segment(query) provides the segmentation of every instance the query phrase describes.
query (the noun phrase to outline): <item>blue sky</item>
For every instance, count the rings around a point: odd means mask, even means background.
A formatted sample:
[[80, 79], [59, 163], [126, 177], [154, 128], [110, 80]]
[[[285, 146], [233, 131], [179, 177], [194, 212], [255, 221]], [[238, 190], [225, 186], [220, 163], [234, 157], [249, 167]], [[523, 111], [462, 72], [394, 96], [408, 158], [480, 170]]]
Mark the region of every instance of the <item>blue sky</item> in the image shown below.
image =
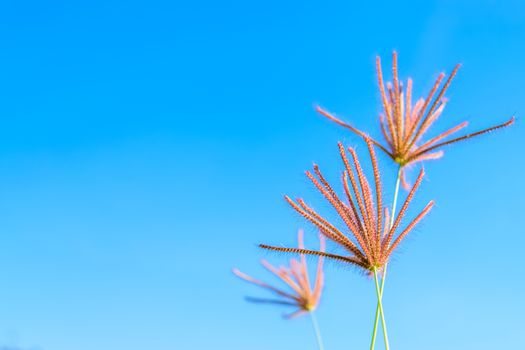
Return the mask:
[[[256, 243], [294, 244], [297, 228], [305, 228], [309, 244], [315, 243], [315, 231], [283, 203], [282, 194], [300, 195], [329, 215], [333, 215], [302, 174], [315, 160], [337, 182], [341, 165], [337, 157], [336, 141], [354, 145], [364, 158], [364, 147], [355, 137], [315, 114], [312, 106], [318, 103], [378, 137], [377, 113], [380, 109], [374, 69], [374, 56], [380, 54], [388, 67], [392, 49], [398, 50], [401, 78], [413, 77], [417, 96], [427, 92], [439, 72], [450, 71], [457, 62], [464, 64], [447, 95], [451, 101], [434, 130], [439, 131], [468, 119], [471, 131], [518, 116], [518, 122], [512, 128], [447, 149], [444, 159], [426, 165], [428, 175], [412, 207], [412, 214], [432, 198], [438, 205], [401, 248], [390, 267], [385, 296], [385, 308], [393, 350], [522, 348], [524, 271], [522, 217], [524, 210], [525, 140], [520, 118], [525, 111], [525, 41], [525, 8], [517, 1], [448, 1], [361, 3], [342, 1], [152, 1], [4, 1], [0, 6], [0, 219], [0, 344], [40, 350], [170, 349], [183, 350], [210, 349], [316, 349], [308, 319], [281, 320], [282, 310], [245, 303], [244, 295], [263, 296], [260, 290], [235, 279], [229, 270], [234, 266], [259, 277], [268, 277], [257, 263], [260, 257], [283, 263], [284, 257], [259, 251]], [[372, 281], [343, 266], [328, 263], [324, 298], [317, 315], [329, 350], [367, 348], [375, 299]], [[391, 199], [395, 168], [386, 157], [380, 157], [387, 195]]]

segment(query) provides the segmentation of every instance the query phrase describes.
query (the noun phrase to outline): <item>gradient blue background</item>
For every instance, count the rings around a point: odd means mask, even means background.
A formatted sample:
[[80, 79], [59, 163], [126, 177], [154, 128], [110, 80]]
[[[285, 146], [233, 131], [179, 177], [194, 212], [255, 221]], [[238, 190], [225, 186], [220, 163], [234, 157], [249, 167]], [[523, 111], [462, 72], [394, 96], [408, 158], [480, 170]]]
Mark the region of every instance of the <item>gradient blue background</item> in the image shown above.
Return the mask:
[[[283, 263], [284, 257], [259, 251], [256, 242], [293, 245], [298, 227], [305, 227], [309, 244], [315, 245], [315, 232], [282, 201], [282, 194], [301, 195], [330, 218], [334, 215], [302, 174], [315, 160], [337, 185], [341, 167], [336, 148], [338, 139], [355, 146], [365, 158], [363, 144], [349, 133], [315, 114], [312, 107], [316, 102], [379, 137], [376, 115], [380, 109], [374, 69], [375, 54], [382, 54], [387, 71], [392, 49], [399, 51], [401, 77], [413, 76], [417, 97], [427, 92], [439, 72], [450, 71], [457, 61], [464, 64], [448, 95], [450, 102], [434, 133], [468, 119], [472, 131], [518, 116], [518, 122], [510, 129], [449, 148], [441, 161], [426, 164], [428, 176], [412, 207], [411, 215], [432, 198], [438, 205], [401, 248], [392, 263], [384, 301], [393, 349], [414, 350], [523, 348], [524, 312], [523, 214], [524, 210], [525, 142], [520, 117], [525, 111], [525, 7], [518, 1], [446, 1], [363, 3], [343, 1], [197, 1], [4, 1], [0, 6], [0, 343], [25, 349], [57, 350], [222, 349], [237, 350], [316, 349], [308, 318], [285, 322], [279, 317], [283, 310], [245, 303], [243, 295], [264, 296], [261, 291], [234, 278], [229, 270], [234, 266], [259, 277], [268, 277], [257, 263], [260, 256]], [[367, 349], [375, 297], [372, 281], [347, 267], [328, 263], [324, 299], [317, 315], [329, 349]], [[386, 193], [391, 199], [395, 167], [381, 155]]]

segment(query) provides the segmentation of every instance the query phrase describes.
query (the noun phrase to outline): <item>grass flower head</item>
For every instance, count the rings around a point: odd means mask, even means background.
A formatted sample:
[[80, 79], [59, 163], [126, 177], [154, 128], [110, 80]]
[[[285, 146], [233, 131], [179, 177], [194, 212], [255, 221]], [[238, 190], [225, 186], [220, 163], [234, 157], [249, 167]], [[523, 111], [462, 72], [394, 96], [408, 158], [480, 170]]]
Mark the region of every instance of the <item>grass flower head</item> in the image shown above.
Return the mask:
[[379, 171], [372, 139], [365, 137], [366, 142], [370, 155], [373, 168], [375, 188], [375, 197], [369, 183], [363, 172], [355, 150], [348, 147], [351, 157], [351, 162], [343, 146], [339, 142], [339, 151], [345, 167], [342, 173], [342, 181], [344, 189], [344, 196], [342, 200], [320, 171], [318, 166], [314, 164], [314, 173], [307, 171], [306, 175], [332, 206], [347, 227], [341, 230], [320, 215], [300, 198], [294, 201], [285, 195], [286, 201], [301, 215], [317, 227], [322, 235], [344, 249], [349, 254], [343, 255], [333, 254], [322, 251], [307, 250], [302, 248], [288, 248], [265, 245], [259, 245], [265, 249], [291, 253], [308, 254], [316, 255], [352, 264], [361, 268], [370, 273], [380, 270], [388, 261], [392, 254], [407, 235], [416, 225], [431, 209], [433, 205], [432, 200], [398, 235], [396, 233], [411, 201], [424, 176], [422, 169], [417, 180], [408, 194], [402, 207], [391, 228], [388, 210], [383, 207], [383, 198]]
[[[405, 88], [398, 75], [397, 55], [394, 51], [392, 69], [393, 83], [389, 82], [385, 86], [379, 55], [376, 59], [376, 66], [380, 93], [383, 107], [383, 111], [380, 115], [380, 126], [386, 144], [382, 144], [374, 139], [370, 140], [403, 168], [401, 173], [403, 185], [407, 190], [409, 186], [405, 179], [404, 168], [426, 160], [442, 158], [443, 151], [439, 149], [447, 145], [458, 142], [511, 125], [514, 121], [514, 117], [504, 123], [472, 133], [450, 139], [448, 138], [467, 126], [467, 121], [463, 122], [450, 129], [443, 132], [432, 138], [424, 139], [425, 134], [441, 115], [447, 103], [444, 95], [461, 65], [456, 66], [443, 85], [445, 74], [441, 72], [426, 98], [420, 98], [413, 104], [412, 99], [412, 79], [408, 78]], [[339, 119], [321, 107], [317, 107], [318, 112], [329, 119], [361, 136], [366, 136], [363, 132], [351, 125]]]
[[[284, 316], [287, 318], [293, 318], [315, 310], [320, 301], [324, 281], [323, 268], [323, 256], [319, 256], [315, 281], [312, 288], [310, 281], [307, 263], [305, 254], [301, 254], [299, 260], [291, 259], [289, 267], [281, 266], [278, 268], [272, 265], [265, 260], [262, 260], [262, 265], [268, 270], [281, 279], [287, 286], [287, 290], [280, 289], [264, 282], [251, 277], [243, 273], [237, 269], [233, 270], [234, 274], [244, 280], [268, 290], [276, 295], [279, 299], [269, 299], [249, 298], [248, 300], [255, 302], [274, 304], [292, 306], [298, 309], [292, 313]], [[298, 250], [304, 250], [303, 232], [299, 229], [298, 236]], [[320, 248], [319, 252], [323, 253], [325, 249], [325, 240], [323, 236], [320, 236]]]

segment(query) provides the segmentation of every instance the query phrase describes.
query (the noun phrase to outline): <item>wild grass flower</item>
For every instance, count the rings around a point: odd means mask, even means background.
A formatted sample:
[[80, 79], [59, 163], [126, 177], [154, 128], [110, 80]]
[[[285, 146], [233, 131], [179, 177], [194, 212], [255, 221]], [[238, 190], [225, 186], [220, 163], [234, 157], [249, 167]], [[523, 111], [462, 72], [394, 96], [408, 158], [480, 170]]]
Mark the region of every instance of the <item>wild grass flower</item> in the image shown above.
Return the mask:
[[352, 159], [352, 163], [348, 158], [347, 154], [342, 144], [338, 144], [341, 157], [345, 168], [342, 174], [342, 181], [344, 189], [344, 200], [337, 194], [322, 174], [318, 166], [314, 164], [314, 174], [307, 170], [306, 175], [332, 206], [347, 227], [342, 231], [320, 215], [300, 198], [294, 201], [285, 195], [286, 201], [302, 216], [318, 228], [321, 234], [344, 249], [348, 255], [334, 254], [300, 248], [288, 248], [272, 246], [261, 244], [261, 248], [283, 252], [316, 255], [348, 263], [359, 267], [370, 273], [378, 271], [387, 263], [392, 254], [407, 235], [431, 209], [434, 201], [429, 202], [421, 212], [396, 236], [396, 233], [412, 199], [424, 176], [423, 170], [421, 170], [416, 182], [408, 194], [404, 203], [392, 226], [388, 225], [390, 221], [388, 209], [383, 208], [383, 197], [379, 170], [372, 139], [365, 137], [373, 168], [375, 187], [375, 196], [362, 169], [354, 148], [348, 148]]
[[[279, 247], [261, 244], [260, 248], [289, 253], [310, 254], [328, 258], [351, 264], [360, 268], [374, 276], [378, 305], [372, 340], [371, 349], [375, 347], [375, 340], [378, 318], [381, 317], [386, 350], [389, 346], [386, 323], [382, 303], [382, 298], [387, 264], [392, 254], [407, 235], [431, 209], [434, 203], [430, 201], [418, 215], [398, 234], [396, 233], [414, 195], [421, 183], [424, 176], [424, 170], [420, 171], [419, 176], [409, 192], [401, 209], [397, 215], [390, 216], [387, 208], [383, 208], [383, 197], [379, 169], [372, 139], [364, 135], [372, 163], [375, 187], [375, 196], [362, 169], [354, 148], [348, 148], [352, 159], [352, 163], [348, 158], [347, 154], [342, 144], [338, 144], [341, 157], [345, 168], [342, 174], [342, 180], [344, 191], [344, 201], [340, 198], [322, 174], [318, 166], [314, 164], [314, 175], [307, 170], [306, 175], [332, 206], [345, 224], [346, 229], [341, 230], [320, 215], [299, 197], [296, 202], [285, 196], [286, 201], [301, 215], [317, 227], [322, 235], [344, 249], [348, 254], [342, 255], [300, 248], [291, 248]], [[384, 276], [380, 287], [378, 273], [382, 271]], [[395, 200], [398, 192], [396, 189]]]
[[[393, 82], [384, 83], [380, 57], [376, 57], [376, 67], [383, 112], [379, 115], [381, 131], [385, 140], [384, 145], [372, 138], [371, 142], [387, 154], [398, 166], [397, 178], [391, 212], [395, 213], [400, 182], [406, 190], [410, 187], [406, 179], [406, 171], [409, 167], [426, 160], [437, 159], [443, 156], [442, 147], [478, 136], [513, 124], [514, 117], [504, 123], [458, 137], [451, 137], [467, 126], [467, 122], [463, 122], [431, 138], [425, 138], [426, 133], [442, 114], [447, 102], [444, 96], [461, 65], [457, 64], [442, 86], [445, 74], [441, 72], [426, 98], [421, 98], [414, 103], [412, 101], [413, 83], [411, 78], [407, 79], [405, 88], [400, 80], [398, 73], [397, 54], [394, 50], [392, 62], [392, 72]], [[317, 107], [318, 112], [329, 119], [359, 135], [365, 137], [365, 133], [351, 125], [339, 119], [324, 109]], [[382, 313], [379, 299], [371, 345], [371, 349], [374, 349], [377, 327], [380, 313]], [[388, 265], [384, 264], [381, 285], [379, 292], [382, 296]], [[390, 227], [394, 226], [394, 221], [390, 220]], [[385, 334], [385, 341], [388, 349], [388, 342]]]
[[[287, 286], [288, 290], [277, 288], [267, 283], [249, 276], [236, 269], [233, 270], [234, 274], [246, 281], [268, 290], [276, 295], [279, 299], [269, 299], [249, 298], [250, 301], [296, 307], [296, 310], [290, 314], [285, 315], [286, 318], [293, 318], [314, 311], [319, 304], [324, 283], [323, 264], [323, 258], [321, 255], [318, 260], [315, 280], [313, 286], [311, 286], [306, 258], [304, 254], [300, 254], [300, 259], [298, 260], [291, 258], [289, 267], [281, 266], [277, 268], [265, 260], [261, 261], [262, 265], [268, 270], [281, 279]], [[298, 249], [304, 250], [303, 230], [299, 230], [298, 235]], [[320, 244], [319, 253], [325, 252], [325, 240], [323, 236], [320, 236]]]
[[[461, 65], [456, 65], [449, 77], [441, 87], [442, 82], [445, 77], [444, 73], [440, 74], [426, 98], [419, 98], [414, 105], [412, 101], [412, 79], [408, 78], [405, 89], [398, 75], [397, 54], [394, 50], [393, 55], [392, 69], [393, 83], [388, 82], [385, 89], [380, 57], [376, 57], [376, 66], [380, 93], [384, 112], [380, 114], [380, 126], [386, 144], [382, 144], [374, 139], [370, 140], [401, 166], [401, 182], [406, 190], [409, 186], [405, 177], [405, 167], [427, 160], [442, 158], [443, 151], [439, 149], [445, 146], [496, 130], [513, 124], [514, 117], [504, 123], [475, 132], [446, 140], [451, 136], [467, 126], [466, 121], [427, 140], [422, 139], [426, 133], [441, 115], [447, 103], [444, 95]], [[361, 136], [365, 136], [365, 133], [351, 125], [339, 119], [324, 109], [318, 106], [317, 111], [324, 116], [342, 126]]]

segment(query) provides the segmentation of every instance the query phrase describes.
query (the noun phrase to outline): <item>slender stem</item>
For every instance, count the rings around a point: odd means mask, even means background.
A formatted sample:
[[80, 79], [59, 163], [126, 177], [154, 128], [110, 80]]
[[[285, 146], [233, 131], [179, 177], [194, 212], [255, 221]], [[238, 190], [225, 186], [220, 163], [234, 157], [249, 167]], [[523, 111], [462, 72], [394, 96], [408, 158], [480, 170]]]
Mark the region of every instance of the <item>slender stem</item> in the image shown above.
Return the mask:
[[382, 303], [382, 295], [380, 289], [380, 287], [377, 274], [377, 270], [378, 269], [374, 268], [374, 277], [378, 302], [378, 306], [380, 311], [382, 323], [384, 337], [385, 343], [385, 350], [389, 350], [389, 344], [387, 330]]
[[[401, 176], [402, 168], [401, 164], [398, 169], [394, 195], [392, 207], [392, 211], [389, 225], [390, 229], [393, 226], [399, 191]], [[376, 308], [375, 320], [373, 330], [373, 332], [370, 349], [374, 350], [377, 334], [377, 330], [379, 322], [379, 317], [383, 316], [381, 312], [379, 302]], [[383, 269], [380, 291], [380, 298], [382, 299], [387, 272], [387, 265], [386, 263]], [[382, 321], [384, 322], [384, 317]]]
[[319, 350], [324, 350], [323, 342], [320, 330], [318, 324], [317, 319], [313, 310], [309, 312], [310, 316], [316, 336], [318, 346]]
[[375, 349], [375, 345], [377, 334], [377, 328], [379, 321], [379, 304], [376, 308], [375, 320], [373, 330], [372, 338], [371, 342], [370, 349], [373, 350]]
[[[393, 200], [391, 217], [390, 218], [389, 229], [391, 229], [394, 223], [395, 219], [395, 213], [397, 205], [398, 196], [399, 192], [401, 176], [402, 172], [402, 166], [400, 165], [398, 169], [397, 177], [395, 187], [394, 197]], [[381, 296], [382, 298], [386, 278], [387, 270], [387, 264], [385, 264], [383, 270], [381, 284]]]

